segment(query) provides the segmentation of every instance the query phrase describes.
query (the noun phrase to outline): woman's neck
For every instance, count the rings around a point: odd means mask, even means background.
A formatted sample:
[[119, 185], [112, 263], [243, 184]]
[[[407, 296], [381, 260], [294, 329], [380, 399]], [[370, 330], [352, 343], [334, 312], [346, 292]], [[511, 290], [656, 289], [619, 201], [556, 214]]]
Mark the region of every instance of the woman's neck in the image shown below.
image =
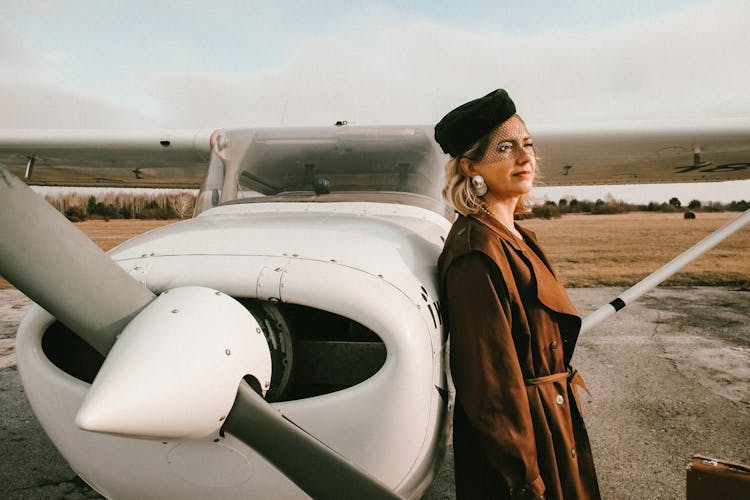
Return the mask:
[[510, 231], [515, 234], [517, 231], [514, 226], [514, 220], [515, 210], [520, 197], [517, 196], [509, 198], [499, 199], [489, 196], [485, 196], [484, 202], [491, 216], [506, 227]]

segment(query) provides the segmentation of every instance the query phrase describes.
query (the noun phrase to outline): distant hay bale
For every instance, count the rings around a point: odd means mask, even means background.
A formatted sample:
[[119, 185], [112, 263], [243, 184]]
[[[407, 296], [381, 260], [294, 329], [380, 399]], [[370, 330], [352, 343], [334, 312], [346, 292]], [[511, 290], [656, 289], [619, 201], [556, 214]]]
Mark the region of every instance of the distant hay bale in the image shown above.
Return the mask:
[[696, 219], [696, 215], [695, 213], [691, 211], [688, 211], [684, 213], [684, 219]]

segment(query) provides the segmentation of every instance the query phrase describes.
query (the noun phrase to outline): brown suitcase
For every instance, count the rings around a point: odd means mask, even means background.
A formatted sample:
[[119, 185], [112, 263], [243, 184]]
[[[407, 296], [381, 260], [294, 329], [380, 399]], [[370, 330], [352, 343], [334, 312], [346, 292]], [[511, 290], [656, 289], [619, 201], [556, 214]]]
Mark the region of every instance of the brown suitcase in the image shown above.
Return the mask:
[[715, 459], [698, 455], [694, 455], [687, 469], [687, 477], [686, 500], [750, 500], [750, 467], [743, 465]]

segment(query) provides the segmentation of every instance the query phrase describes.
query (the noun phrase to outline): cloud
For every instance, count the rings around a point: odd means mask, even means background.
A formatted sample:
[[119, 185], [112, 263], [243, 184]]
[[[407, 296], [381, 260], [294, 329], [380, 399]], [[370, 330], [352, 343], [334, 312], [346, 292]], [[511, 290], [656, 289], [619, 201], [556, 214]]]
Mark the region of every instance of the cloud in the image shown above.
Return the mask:
[[745, 50], [750, 44], [750, 31], [744, 27], [750, 8], [739, 3], [704, 6], [673, 17], [653, 20], [605, 31], [575, 34], [557, 33], [524, 37], [496, 34], [491, 36], [425, 22], [384, 28], [375, 26], [362, 35], [358, 45], [332, 38], [305, 39], [283, 64], [271, 70], [242, 76], [226, 77], [189, 73], [161, 75], [153, 79], [154, 97], [162, 103], [165, 121], [172, 127], [182, 123], [199, 126], [222, 124], [252, 126], [288, 124], [319, 125], [343, 119], [359, 123], [396, 123], [433, 122], [452, 107], [501, 85], [510, 90], [526, 118], [541, 122], [627, 119], [720, 117], [750, 115], [750, 95], [744, 89], [750, 78], [750, 65], [746, 64]]
[[77, 95], [64, 89], [43, 85], [26, 85], [0, 84], [3, 111], [0, 115], [0, 128], [28, 129], [34, 128], [147, 128], [155, 126], [155, 122], [147, 116], [90, 97]]
[[750, 44], [750, 35], [743, 21], [750, 12], [749, 6], [738, 4], [732, 6], [705, 6], [668, 19], [655, 20], [613, 31], [540, 39], [530, 49], [546, 72], [546, 78], [536, 80], [526, 93], [533, 103], [533, 96], [551, 92], [553, 98], [542, 101], [543, 106], [532, 105], [530, 110], [535, 116], [547, 113], [558, 119], [607, 119], [614, 117], [625, 119], [748, 116], [750, 112], [750, 98], [743, 88], [750, 75], [744, 52]]
[[[96, 96], [71, 89], [61, 69], [75, 54], [43, 53], [24, 41], [22, 35], [0, 24], [0, 68], [5, 73], [12, 69], [15, 73], [0, 84], [0, 106], [11, 111], [0, 119], [0, 126], [12, 127], [44, 122], [45, 126], [238, 127], [293, 125], [323, 125], [345, 120], [360, 124], [432, 123], [454, 106], [501, 86], [508, 89], [528, 122], [563, 122], [600, 120], [750, 116], [750, 95], [744, 90], [750, 74], [744, 51], [750, 46], [750, 32], [745, 26], [750, 10], [745, 2], [719, 2], [684, 10], [678, 14], [597, 31], [532, 33], [475, 31], [411, 17], [407, 22], [386, 11], [378, 14], [370, 24], [361, 22], [341, 36], [330, 26], [325, 36], [297, 33], [284, 42], [286, 48], [258, 69], [253, 62], [280, 43], [269, 36], [267, 42], [220, 44], [222, 58], [228, 53], [235, 65], [231, 75], [206, 69], [221, 66], [196, 57], [192, 69], [163, 71], [157, 59], [144, 70], [137, 66], [110, 88], [99, 88]], [[188, 67], [190, 51], [181, 51], [177, 39], [171, 53], [182, 54]], [[147, 111], [131, 112], [123, 102]], [[125, 81], [136, 82], [123, 89]]]
[[65, 64], [68, 56], [56, 51], [39, 51], [17, 30], [4, 21], [0, 20], [0, 72], [4, 76], [0, 82], [0, 128], [132, 128], [155, 122], [146, 116], [117, 105], [115, 99], [108, 100], [80, 94], [66, 86], [58, 67]]
[[1, 18], [0, 20], [0, 67], [3, 72], [3, 79], [5, 80], [23, 77], [40, 69], [40, 61], [32, 47], [23, 39], [22, 34]]

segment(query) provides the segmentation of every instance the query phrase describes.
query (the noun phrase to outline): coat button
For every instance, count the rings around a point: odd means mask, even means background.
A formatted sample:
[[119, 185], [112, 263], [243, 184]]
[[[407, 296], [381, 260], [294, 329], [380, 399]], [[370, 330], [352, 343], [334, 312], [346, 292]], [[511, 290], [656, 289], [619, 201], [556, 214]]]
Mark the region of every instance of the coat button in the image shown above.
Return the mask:
[[558, 405], [562, 405], [564, 402], [564, 398], [562, 395], [558, 394], [556, 397], [556, 400], [555, 400]]
[[574, 458], [576, 458], [576, 451], [574, 447], [572, 450], [571, 448], [571, 456]]
[[554, 351], [555, 350], [557, 349], [558, 345], [557, 341], [552, 341], [549, 346], [550, 350]]

